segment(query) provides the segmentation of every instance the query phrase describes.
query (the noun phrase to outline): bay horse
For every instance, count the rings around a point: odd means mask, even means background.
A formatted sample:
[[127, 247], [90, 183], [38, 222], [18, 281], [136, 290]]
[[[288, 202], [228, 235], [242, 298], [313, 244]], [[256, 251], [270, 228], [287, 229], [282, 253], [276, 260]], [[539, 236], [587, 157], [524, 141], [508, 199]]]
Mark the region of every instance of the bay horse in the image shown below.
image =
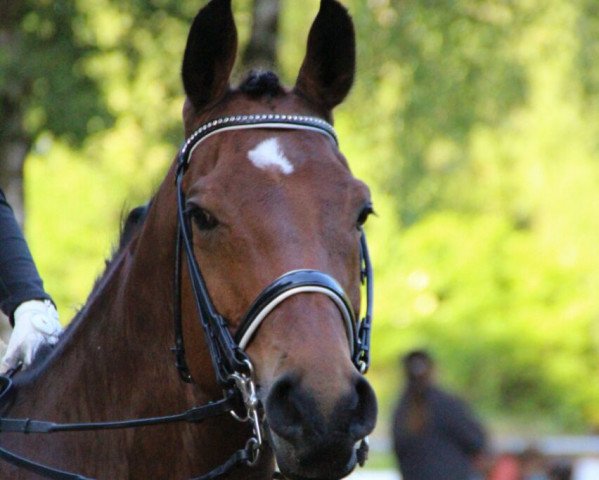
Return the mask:
[[[237, 89], [228, 85], [238, 44], [230, 0], [212, 0], [198, 13], [190, 29], [182, 64], [182, 77], [186, 98], [182, 112], [186, 141], [146, 210], [136, 212], [118, 249], [81, 310], [51, 352], [13, 380], [0, 399], [0, 479], [72, 478], [123, 479], [186, 479], [192, 478], [272, 479], [276, 461], [282, 477], [295, 480], [338, 479], [350, 474], [362, 454], [356, 447], [375, 428], [376, 395], [363, 375], [368, 362], [368, 324], [355, 321], [360, 312], [362, 277], [370, 277], [362, 225], [373, 209], [367, 186], [353, 176], [337, 145], [330, 112], [348, 95], [355, 72], [354, 30], [347, 10], [334, 0], [323, 0], [309, 34], [307, 52], [293, 89], [283, 88], [273, 72], [251, 74]], [[108, 424], [73, 424], [151, 417], [134, 428], [112, 430]], [[53, 429], [51, 422], [84, 427], [55, 431], [52, 436], [35, 433]], [[186, 422], [164, 423], [159, 419], [183, 411]], [[173, 338], [177, 368], [173, 367]]]

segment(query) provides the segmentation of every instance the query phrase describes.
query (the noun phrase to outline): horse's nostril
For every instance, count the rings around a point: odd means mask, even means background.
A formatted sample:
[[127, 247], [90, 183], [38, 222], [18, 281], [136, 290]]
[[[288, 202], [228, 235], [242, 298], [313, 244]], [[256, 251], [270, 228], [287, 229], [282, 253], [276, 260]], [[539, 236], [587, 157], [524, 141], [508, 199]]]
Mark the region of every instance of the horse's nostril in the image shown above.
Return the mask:
[[350, 425], [350, 435], [356, 440], [363, 438], [373, 430], [375, 425], [377, 414], [377, 404], [376, 397], [372, 388], [366, 379], [361, 376], [357, 376], [355, 387], [356, 400], [355, 401], [355, 407]]
[[325, 402], [321, 402], [327, 396], [335, 393], [322, 391], [314, 392], [304, 390], [298, 377], [290, 375], [283, 376], [274, 383], [266, 400], [265, 405], [269, 426], [275, 434], [293, 444], [301, 443], [310, 438], [318, 438], [320, 442], [335, 442], [342, 438], [350, 445], [368, 435], [374, 428], [377, 412], [376, 398], [370, 384], [361, 376], [356, 374], [345, 394], [337, 394], [334, 410], [326, 414], [319, 405], [332, 402], [330, 398]]
[[296, 393], [297, 389], [297, 381], [291, 376], [285, 376], [275, 382], [270, 392], [266, 401], [266, 407], [268, 414], [270, 428], [278, 435], [290, 441], [299, 438], [302, 433], [302, 416], [299, 407]]

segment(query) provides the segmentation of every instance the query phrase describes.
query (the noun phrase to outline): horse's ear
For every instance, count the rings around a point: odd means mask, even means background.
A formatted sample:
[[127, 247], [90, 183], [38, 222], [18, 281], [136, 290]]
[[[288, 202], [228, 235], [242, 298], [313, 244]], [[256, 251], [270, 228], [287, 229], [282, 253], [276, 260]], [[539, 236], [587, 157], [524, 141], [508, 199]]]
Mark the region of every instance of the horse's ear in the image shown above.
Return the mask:
[[320, 10], [311, 28], [309, 35], [306, 56], [301, 67], [295, 87], [295, 91], [313, 102], [330, 110], [343, 101], [352, 86], [355, 72], [355, 36], [353, 24], [346, 8], [335, 0], [321, 0]]
[[231, 0], [211, 0], [197, 15], [194, 20], [189, 33], [185, 50], [182, 68], [182, 78], [185, 91], [196, 112], [200, 111], [223, 96], [229, 88], [229, 78], [234, 64], [237, 48], [237, 32], [231, 8]]

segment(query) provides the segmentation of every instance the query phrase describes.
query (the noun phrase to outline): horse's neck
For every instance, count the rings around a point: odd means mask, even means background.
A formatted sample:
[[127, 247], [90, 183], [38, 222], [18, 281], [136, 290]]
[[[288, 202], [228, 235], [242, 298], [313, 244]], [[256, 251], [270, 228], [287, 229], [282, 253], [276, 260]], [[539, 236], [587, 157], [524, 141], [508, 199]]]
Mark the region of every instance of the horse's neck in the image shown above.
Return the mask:
[[[151, 214], [140, 232], [135, 236], [128, 248], [117, 256], [80, 314], [66, 332], [41, 371], [27, 373], [18, 380], [16, 401], [10, 413], [10, 417], [29, 417], [60, 422], [103, 421], [166, 415], [181, 412], [214, 399], [196, 384], [186, 384], [180, 380], [170, 348], [173, 342], [172, 321], [172, 277], [174, 269], [174, 224], [164, 231], [164, 219]], [[110, 431], [108, 437], [86, 432], [62, 437], [57, 441], [39, 436], [34, 438], [12, 437], [9, 447], [30, 448], [29, 453], [39, 460], [76, 471], [89, 471], [100, 478], [149, 478], [146, 472], [151, 471], [154, 478], [184, 479], [222, 464], [235, 449], [243, 447], [249, 436], [247, 425], [235, 422], [229, 415], [204, 421], [200, 424], [157, 427], [153, 436], [143, 429]], [[268, 450], [263, 455], [257, 468], [240, 468], [232, 474], [231, 479], [268, 479], [272, 470], [272, 456]], [[108, 460], [92, 455], [99, 447]], [[0, 478], [5, 473], [0, 461]]]
[[[23, 398], [42, 397], [45, 404], [53, 404], [52, 398], [62, 401], [70, 395], [80, 399], [93, 416], [114, 415], [137, 415], [132, 409], [147, 410], [160, 406], [159, 400], [148, 394], [148, 385], [160, 385], [159, 392], [170, 386], [179, 394], [183, 405], [188, 389], [181, 388], [170, 348], [172, 341], [172, 275], [174, 260], [174, 239], [171, 246], [163, 237], [159, 247], [150, 247], [160, 232], [154, 230], [149, 217], [148, 223], [125, 250], [117, 255], [82, 311], [65, 334], [41, 372], [30, 381], [25, 381], [20, 391], [35, 391], [36, 395], [22, 394]], [[135, 392], [139, 392], [140, 401], [130, 402]], [[121, 406], [113, 400], [121, 398]], [[167, 232], [166, 238], [175, 238]], [[109, 408], [112, 412], [102, 412]]]

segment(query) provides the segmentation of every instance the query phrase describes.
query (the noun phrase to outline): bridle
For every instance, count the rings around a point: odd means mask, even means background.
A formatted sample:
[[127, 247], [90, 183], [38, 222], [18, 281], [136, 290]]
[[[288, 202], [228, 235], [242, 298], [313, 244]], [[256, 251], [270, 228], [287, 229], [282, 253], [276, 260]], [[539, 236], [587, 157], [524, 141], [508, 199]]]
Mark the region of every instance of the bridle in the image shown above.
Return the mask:
[[[359, 321], [344, 290], [334, 278], [321, 271], [304, 269], [287, 272], [267, 286], [258, 296], [247, 311], [233, 336], [226, 320], [217, 311], [211, 299], [194, 252], [190, 212], [186, 209], [183, 179], [193, 153], [200, 143], [214, 134], [234, 130], [257, 129], [277, 129], [306, 130], [323, 134], [338, 144], [333, 127], [322, 119], [308, 116], [265, 114], [261, 115], [246, 115], [218, 118], [202, 125], [185, 141], [178, 155], [176, 177], [178, 225], [175, 254], [174, 307], [175, 364], [184, 382], [193, 381], [186, 360], [181, 309], [181, 272], [184, 252], [199, 320], [204, 332], [217, 382], [224, 392], [223, 399], [175, 415], [113, 422], [62, 424], [26, 419], [15, 419], [0, 417], [0, 432], [40, 433], [125, 428], [184, 421], [195, 423], [209, 417], [228, 413], [241, 422], [251, 422], [253, 432], [243, 448], [237, 451], [223, 464], [211, 471], [192, 480], [206, 480], [218, 478], [239, 465], [253, 465], [257, 462], [263, 443], [260, 403], [256, 394], [253, 366], [245, 350], [262, 322], [274, 308], [292, 296], [302, 293], [319, 293], [329, 297], [337, 307], [345, 323], [353, 363], [361, 373], [366, 373], [370, 362], [370, 337], [373, 297], [372, 270], [364, 232], [360, 233], [360, 278], [366, 289], [366, 307], [364, 317]], [[0, 458], [48, 478], [60, 480], [91, 480], [86, 477], [39, 464], [0, 447]], [[6, 377], [0, 377], [4, 387], [0, 395], [0, 407], [11, 393], [12, 381]], [[368, 447], [364, 438], [358, 449], [363, 451]]]
[[[249, 359], [244, 351], [262, 321], [276, 306], [289, 297], [301, 293], [320, 293], [329, 297], [337, 306], [344, 320], [353, 362], [361, 373], [365, 373], [369, 365], [369, 349], [372, 312], [372, 271], [364, 232], [361, 231], [360, 243], [361, 259], [361, 280], [367, 286], [367, 305], [365, 317], [359, 322], [348, 298], [343, 289], [333, 277], [320, 271], [304, 269], [287, 272], [264, 289], [258, 296], [242, 319], [234, 337], [229, 333], [227, 322], [217, 312], [212, 302], [193, 251], [193, 242], [190, 216], [186, 209], [182, 182], [193, 153], [200, 143], [214, 134], [232, 130], [253, 129], [286, 129], [314, 131], [326, 135], [337, 145], [337, 138], [332, 126], [320, 118], [304, 116], [271, 114], [234, 116], [216, 119], [203, 125], [192, 134], [180, 150], [176, 175], [178, 216], [179, 226], [176, 254], [175, 305], [180, 306], [180, 281], [181, 247], [184, 248], [198, 312], [208, 340], [213, 365], [219, 384], [224, 387], [228, 386], [228, 378], [232, 372], [243, 372], [247, 374]], [[176, 352], [177, 364], [184, 380], [190, 381], [189, 370], [186, 366], [180, 312], [178, 307], [175, 312]]]
[[[290, 297], [302, 293], [319, 293], [328, 296], [336, 305], [344, 320], [353, 362], [361, 373], [365, 373], [369, 364], [369, 350], [372, 307], [372, 273], [364, 231], [361, 232], [360, 248], [361, 252], [361, 280], [367, 284], [367, 301], [366, 316], [359, 323], [348, 298], [343, 289], [333, 277], [321, 271], [304, 269], [287, 272], [273, 282], [260, 293], [242, 319], [234, 337], [230, 332], [228, 324], [213, 305], [193, 250], [193, 241], [190, 214], [186, 211], [183, 178], [195, 149], [206, 139], [217, 133], [234, 130], [253, 129], [285, 129], [314, 131], [326, 135], [337, 145], [337, 138], [332, 126], [323, 120], [314, 117], [290, 115], [265, 114], [261, 115], [246, 115], [220, 118], [203, 125], [190, 136], [179, 153], [176, 179], [179, 228], [178, 232], [177, 259], [175, 285], [175, 305], [180, 305], [180, 291], [181, 251], [184, 250], [199, 318], [205, 333], [217, 381], [224, 390], [235, 387], [242, 392], [247, 416], [252, 422], [254, 435], [252, 445], [255, 463], [262, 443], [262, 437], [258, 402], [256, 398], [252, 364], [245, 350], [262, 322], [275, 307]], [[180, 308], [175, 313], [176, 344], [175, 348], [176, 364], [184, 381], [191, 381], [191, 376], [186, 362]]]

